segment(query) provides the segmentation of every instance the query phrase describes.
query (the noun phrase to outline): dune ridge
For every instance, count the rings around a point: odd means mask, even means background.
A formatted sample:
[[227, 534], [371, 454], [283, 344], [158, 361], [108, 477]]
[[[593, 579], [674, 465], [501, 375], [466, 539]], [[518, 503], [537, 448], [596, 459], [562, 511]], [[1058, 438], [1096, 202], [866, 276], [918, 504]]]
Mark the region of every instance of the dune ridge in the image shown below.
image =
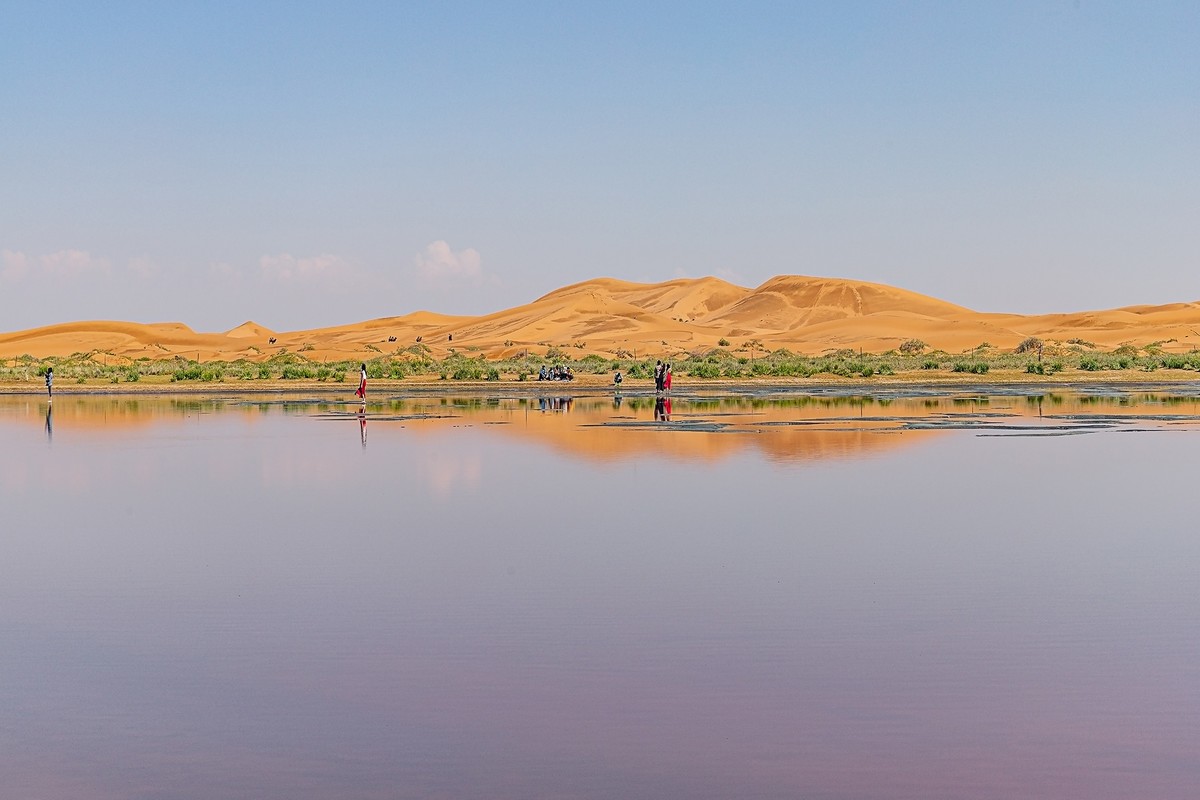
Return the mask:
[[1188, 351], [1200, 344], [1200, 302], [1187, 302], [1041, 315], [982, 313], [940, 299], [882, 284], [840, 278], [782, 275], [749, 289], [714, 277], [682, 278], [649, 285], [603, 277], [561, 287], [523, 305], [478, 316], [457, 316], [421, 311], [332, 327], [282, 332], [250, 320], [218, 334], [197, 332], [182, 322], [78, 321], [0, 334], [0, 358], [67, 356], [76, 353], [98, 353], [128, 359], [182, 356], [204, 360], [263, 360], [282, 351], [299, 352], [314, 360], [372, 358], [420, 343], [438, 358], [454, 350], [499, 357], [571, 347], [571, 355], [654, 356], [701, 352], [716, 347], [790, 350], [810, 355], [845, 348], [884, 353], [913, 338], [946, 352], [963, 352], [985, 342], [999, 348], [1012, 348], [1031, 335], [1050, 341], [1082, 340], [1103, 348], [1158, 343], [1167, 351]]

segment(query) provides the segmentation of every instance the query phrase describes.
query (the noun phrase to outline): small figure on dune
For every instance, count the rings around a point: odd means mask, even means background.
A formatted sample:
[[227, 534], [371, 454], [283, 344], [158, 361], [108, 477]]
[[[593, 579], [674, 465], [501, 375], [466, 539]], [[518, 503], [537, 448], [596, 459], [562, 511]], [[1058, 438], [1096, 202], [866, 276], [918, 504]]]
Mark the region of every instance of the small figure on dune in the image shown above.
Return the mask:
[[367, 375], [365, 366], [365, 362], [360, 365], [360, 382], [358, 388], [354, 394], [361, 399], [363, 404], [365, 407], [365, 401], [367, 382]]
[[49, 401], [52, 402], [53, 380], [53, 368], [49, 367], [46, 372], [45, 376], [45, 380]]

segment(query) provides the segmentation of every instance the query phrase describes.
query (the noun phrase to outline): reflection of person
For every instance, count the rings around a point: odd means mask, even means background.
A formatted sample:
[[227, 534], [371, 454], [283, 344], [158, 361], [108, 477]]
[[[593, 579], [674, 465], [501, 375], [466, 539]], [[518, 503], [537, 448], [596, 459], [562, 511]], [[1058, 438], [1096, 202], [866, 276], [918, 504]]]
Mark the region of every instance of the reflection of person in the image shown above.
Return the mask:
[[672, 412], [672, 402], [669, 397], [664, 400], [663, 413], [663, 421], [670, 421], [670, 417]]
[[355, 393], [356, 396], [362, 399], [364, 406], [365, 404], [365, 400], [367, 381], [367, 375], [364, 362], [360, 366], [360, 382], [358, 388]]
[[45, 428], [48, 442], [52, 442], [53, 432], [53, 408], [51, 403], [47, 409], [45, 421]]
[[660, 396], [655, 399], [654, 414], [654, 421], [665, 421], [665, 405], [663, 397]]
[[364, 410], [357, 415], [360, 423], [360, 436], [363, 449], [365, 450], [367, 443], [367, 418]]
[[46, 372], [45, 377], [45, 381], [49, 400], [52, 402], [53, 376], [53, 367], [49, 367]]

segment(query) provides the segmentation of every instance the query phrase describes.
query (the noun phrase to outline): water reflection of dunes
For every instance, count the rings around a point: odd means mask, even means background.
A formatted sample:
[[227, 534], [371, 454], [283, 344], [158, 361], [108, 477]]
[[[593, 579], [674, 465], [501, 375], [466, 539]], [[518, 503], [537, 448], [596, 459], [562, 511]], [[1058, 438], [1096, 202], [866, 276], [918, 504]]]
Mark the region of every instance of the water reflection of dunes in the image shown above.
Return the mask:
[[[1200, 398], [1147, 391], [1094, 393], [942, 394], [917, 389], [908, 395], [707, 395], [682, 393], [661, 403], [650, 395], [540, 394], [503, 387], [488, 395], [416, 394], [369, 402], [365, 418], [410, 440], [449, 436], [452, 429], [478, 427], [497, 435], [541, 443], [578, 458], [608, 463], [651, 457], [713, 461], [756, 452], [775, 462], [805, 462], [890, 452], [955, 428], [993, 435], [1042, 435], [1189, 426], [1200, 420]], [[176, 424], [207, 415], [232, 415], [242, 424], [254, 424], [275, 416], [302, 416], [332, 424], [354, 422], [354, 436], [361, 437], [357, 405], [330, 399], [292, 397], [66, 396], [55, 399], [53, 421], [56, 432], [69, 437], [80, 430], [99, 437], [119, 436], [135, 427]], [[24, 397], [0, 400], [0, 419], [35, 419], [46, 426], [46, 440], [53, 443], [45, 399]]]
[[[133, 427], [141, 428], [165, 421], [173, 421], [200, 414], [211, 414], [228, 409], [225, 400], [181, 397], [143, 397], [58, 394], [53, 403], [53, 416], [55, 427], [114, 432]], [[36, 399], [20, 398], [4, 405], [6, 411], [22, 414], [45, 414], [48, 404], [44, 398]]]
[[825, 430], [787, 427], [771, 428], [738, 427], [719, 432], [695, 431], [661, 425], [642, 429], [635, 429], [600, 426], [571, 429], [546, 427], [535, 431], [536, 438], [572, 455], [599, 461], [621, 461], [655, 456], [675, 460], [718, 460], [757, 450], [773, 462], [798, 462], [842, 458], [892, 450], [934, 435], [936, 431], [898, 432], [865, 426], [857, 430]]

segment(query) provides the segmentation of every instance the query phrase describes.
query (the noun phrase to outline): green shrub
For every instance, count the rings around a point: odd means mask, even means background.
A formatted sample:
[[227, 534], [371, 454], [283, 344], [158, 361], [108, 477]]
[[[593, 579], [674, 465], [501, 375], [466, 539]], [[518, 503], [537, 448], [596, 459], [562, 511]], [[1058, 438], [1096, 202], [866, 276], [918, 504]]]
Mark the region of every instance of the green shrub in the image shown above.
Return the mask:
[[1042, 349], [1044, 344], [1042, 340], [1032, 336], [1025, 339], [1019, 343], [1014, 352], [1018, 354], [1040, 350]]
[[952, 371], [958, 373], [985, 374], [989, 371], [989, 363], [980, 361], [970, 362], [960, 362], [952, 363]]

